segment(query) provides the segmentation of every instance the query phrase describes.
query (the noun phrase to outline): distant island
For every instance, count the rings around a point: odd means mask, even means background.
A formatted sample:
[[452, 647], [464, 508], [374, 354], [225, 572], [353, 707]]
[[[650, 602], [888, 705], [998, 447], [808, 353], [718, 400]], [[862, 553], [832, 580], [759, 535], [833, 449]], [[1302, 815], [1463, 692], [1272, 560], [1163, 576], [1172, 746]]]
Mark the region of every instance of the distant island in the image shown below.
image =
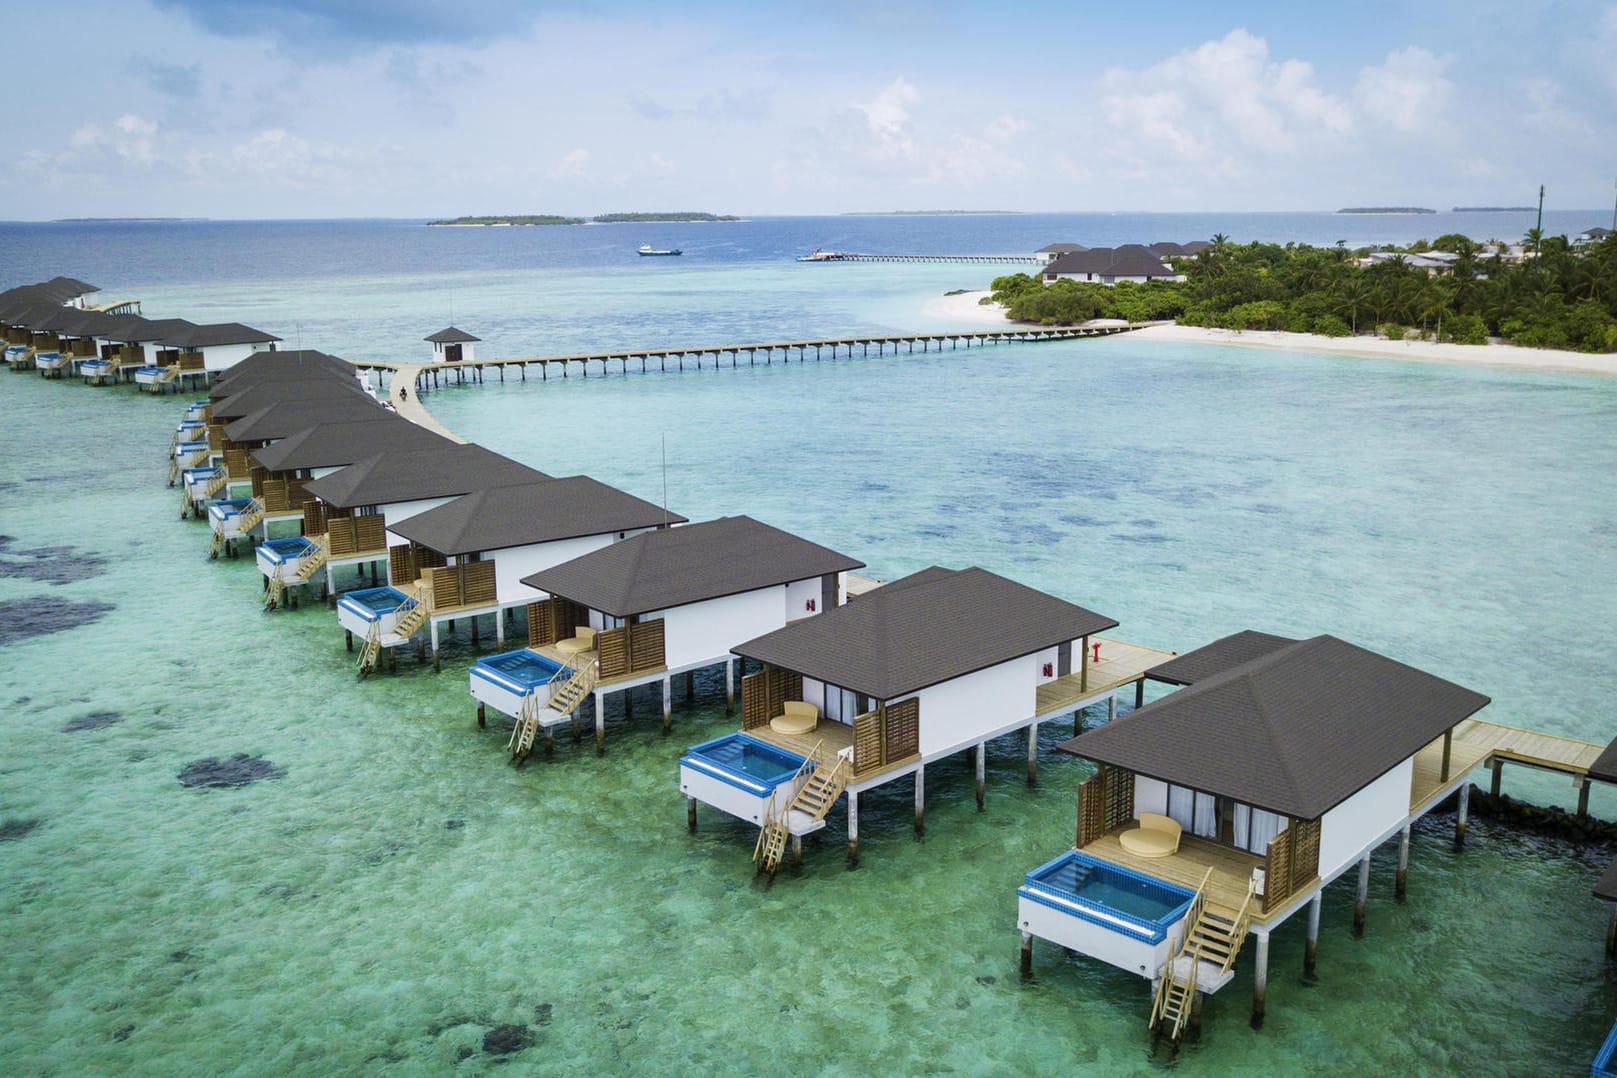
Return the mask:
[[595, 223], [674, 223], [731, 222], [741, 220], [735, 215], [718, 215], [700, 212], [678, 212], [660, 213], [640, 212], [638, 213], [615, 213], [598, 215], [590, 219]]
[[590, 223], [608, 224], [615, 223], [663, 223], [724, 222], [741, 220], [734, 216], [695, 212], [674, 212], [662, 213], [648, 212], [644, 213], [611, 213], [589, 218], [571, 217], [556, 215], [505, 215], [467, 216], [426, 222], [430, 226], [467, 227], [485, 227], [551, 225], [576, 225]]
[[1455, 206], [1452, 211], [1457, 213], [1462, 212], [1533, 212], [1536, 207], [1528, 206], [1477, 206], [1467, 207]]
[[1335, 212], [1339, 214], [1434, 214], [1438, 212], [1434, 209], [1421, 207], [1405, 207], [1390, 206], [1386, 207], [1358, 207], [1342, 208]]
[[975, 215], [1017, 215], [1024, 211], [998, 210], [894, 210], [892, 211], [851, 211], [841, 214], [845, 216], [952, 216]]

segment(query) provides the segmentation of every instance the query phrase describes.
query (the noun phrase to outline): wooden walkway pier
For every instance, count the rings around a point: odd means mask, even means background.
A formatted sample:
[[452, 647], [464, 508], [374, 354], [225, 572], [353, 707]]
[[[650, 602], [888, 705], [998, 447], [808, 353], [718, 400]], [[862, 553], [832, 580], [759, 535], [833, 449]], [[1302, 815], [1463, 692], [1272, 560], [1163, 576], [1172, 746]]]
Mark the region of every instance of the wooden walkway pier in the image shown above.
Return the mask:
[[850, 262], [999, 264], [1037, 264], [1043, 260], [1029, 255], [966, 255], [944, 254], [893, 254], [826, 251], [817, 251], [812, 254], [798, 258], [798, 262], [813, 263]]
[[566, 379], [575, 367], [586, 378], [596, 363], [602, 376], [611, 372], [611, 364], [618, 364], [620, 375], [687, 369], [687, 362], [697, 369], [721, 369], [727, 356], [734, 370], [744, 354], [752, 368], [761, 360], [769, 366], [778, 358], [783, 362], [865, 357], [873, 346], [879, 355], [913, 353], [918, 346], [923, 353], [1000, 344], [1066, 340], [1114, 335], [1141, 328], [1154, 323], [1126, 325], [1046, 327], [1024, 327], [1000, 330], [969, 330], [827, 338], [703, 346], [619, 350], [422, 364], [363, 359], [351, 361], [356, 368], [393, 373], [394, 401], [403, 376], [411, 379], [417, 393], [429, 388], [484, 381], [484, 372], [493, 367], [505, 382], [507, 368], [515, 368], [525, 382], [530, 367], [537, 367], [543, 381], [553, 372]]

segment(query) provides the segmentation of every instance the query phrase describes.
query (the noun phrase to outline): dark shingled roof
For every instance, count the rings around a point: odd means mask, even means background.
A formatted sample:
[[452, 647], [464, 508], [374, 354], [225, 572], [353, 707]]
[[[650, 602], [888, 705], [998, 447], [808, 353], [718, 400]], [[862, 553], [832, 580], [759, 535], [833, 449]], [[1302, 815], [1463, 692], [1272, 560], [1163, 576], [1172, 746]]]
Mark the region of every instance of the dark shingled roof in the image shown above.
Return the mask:
[[544, 473], [478, 445], [453, 443], [414, 451], [379, 453], [355, 462], [337, 472], [306, 484], [307, 493], [336, 508], [353, 508], [467, 494], [482, 488], [515, 484], [551, 478]]
[[680, 515], [666, 514], [662, 508], [583, 475], [480, 489], [392, 526], [392, 532], [445, 555], [461, 555], [594, 535], [603, 535], [685, 520]]
[[1130, 277], [1173, 277], [1173, 271], [1163, 264], [1162, 260], [1148, 249], [1137, 243], [1114, 248], [1099, 248], [1062, 255], [1045, 267], [1044, 274], [1093, 274], [1097, 276]]
[[1171, 241], [1159, 241], [1148, 245], [1148, 250], [1159, 256], [1182, 255], [1186, 253], [1185, 249], [1181, 244]]
[[66, 293], [62, 300], [71, 299], [101, 291], [99, 287], [77, 279], [63, 276], [57, 276], [43, 284], [48, 288], [53, 288]]
[[739, 645], [734, 653], [801, 673], [880, 700], [886, 700], [1117, 626], [1113, 619], [977, 567], [960, 570], [933, 567], [865, 593], [842, 606]]
[[1293, 639], [1246, 630], [1221, 639], [1146, 670], [1145, 676], [1157, 681], [1182, 686], [1187, 686], [1297, 642]]
[[177, 348], [194, 349], [226, 345], [280, 342], [281, 338], [238, 323], [221, 323], [217, 324], [190, 325], [164, 337], [163, 343]]
[[339, 396], [315, 400], [287, 400], [268, 405], [225, 426], [225, 436], [237, 442], [267, 441], [282, 438], [322, 423], [398, 419], [395, 413], [381, 407], [380, 403], [365, 395]]
[[1593, 889], [1593, 895], [1598, 898], [1609, 901], [1617, 901], [1617, 860], [1614, 860], [1605, 870]]
[[1074, 243], [1053, 243], [1039, 249], [1034, 253], [1052, 253], [1061, 254], [1087, 251], [1089, 248], [1083, 245]]
[[294, 432], [265, 447], [252, 451], [251, 455], [259, 464], [273, 472], [278, 472], [349, 465], [384, 451], [415, 449], [453, 443], [436, 433], [377, 407], [381, 419], [323, 422]]
[[1058, 746], [1065, 752], [1225, 797], [1297, 819], [1315, 820], [1483, 707], [1490, 699], [1467, 688], [1324, 634], [1291, 644], [1212, 676]]
[[862, 562], [746, 516], [735, 516], [640, 535], [523, 578], [524, 584], [562, 596], [612, 616], [627, 617], [862, 567]]
[[44, 321], [55, 318], [59, 312], [69, 310], [60, 304], [38, 298], [19, 301], [10, 307], [7, 312], [0, 320], [8, 325], [28, 329], [35, 329]]
[[293, 380], [337, 374], [352, 378], [356, 376], [356, 368], [339, 358], [314, 349], [256, 352], [244, 358], [222, 373], [209, 395], [215, 400], [241, 391], [249, 385], [272, 380]]
[[432, 343], [463, 343], [476, 342], [481, 339], [451, 325], [445, 329], [423, 339]]
[[1202, 240], [1196, 240], [1182, 244], [1185, 254], [1195, 255], [1213, 246], [1210, 242]]
[[1610, 783], [1617, 783], [1617, 740], [1612, 740], [1589, 768], [1587, 773], [1590, 778]]
[[239, 391], [211, 402], [211, 414], [214, 419], [225, 421], [243, 417], [274, 404], [286, 401], [318, 401], [354, 396], [373, 401], [352, 375], [333, 374], [301, 380], [267, 381], [249, 385]]
[[136, 344], [160, 342], [166, 335], [194, 325], [185, 319], [164, 319], [154, 320], [131, 314], [111, 316], [101, 323], [95, 334], [96, 338], [110, 342]]

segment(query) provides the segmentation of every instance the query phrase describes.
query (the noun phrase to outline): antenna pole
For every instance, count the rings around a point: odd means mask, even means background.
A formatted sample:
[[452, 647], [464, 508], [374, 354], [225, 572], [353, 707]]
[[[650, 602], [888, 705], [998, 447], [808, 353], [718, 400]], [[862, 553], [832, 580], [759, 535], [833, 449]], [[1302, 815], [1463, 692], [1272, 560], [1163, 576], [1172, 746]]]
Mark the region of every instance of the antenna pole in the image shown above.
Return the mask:
[[663, 523], [665, 527], [668, 523], [667, 472], [666, 457], [666, 433], [664, 432], [661, 437], [662, 476], [663, 482]]

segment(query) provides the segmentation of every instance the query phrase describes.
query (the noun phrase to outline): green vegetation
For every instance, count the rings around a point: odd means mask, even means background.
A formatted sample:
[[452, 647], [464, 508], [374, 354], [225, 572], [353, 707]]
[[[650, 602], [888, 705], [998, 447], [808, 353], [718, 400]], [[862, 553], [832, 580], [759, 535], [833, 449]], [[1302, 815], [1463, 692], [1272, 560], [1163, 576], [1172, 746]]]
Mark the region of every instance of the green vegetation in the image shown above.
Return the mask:
[[1388, 206], [1386, 207], [1352, 207], [1339, 209], [1336, 213], [1341, 214], [1436, 214], [1436, 209], [1421, 207], [1408, 207]]
[[1020, 274], [994, 279], [990, 301], [1005, 304], [1013, 320], [1051, 325], [1074, 323], [1096, 318], [1120, 318], [1135, 322], [1173, 318], [1184, 324], [1233, 329], [1273, 329], [1343, 336], [1385, 327], [1388, 335], [1480, 345], [1497, 336], [1519, 345], [1597, 352], [1617, 351], [1617, 235], [1577, 252], [1563, 236], [1540, 238], [1541, 258], [1514, 263], [1479, 255], [1478, 245], [1456, 233], [1410, 247], [1458, 254], [1451, 269], [1432, 275], [1398, 258], [1360, 267], [1348, 249], [1254, 243], [1234, 246], [1221, 236], [1197, 258], [1175, 262], [1186, 281], [1104, 285], [1063, 279], [1046, 286], [1038, 276]]
[[452, 219], [430, 221], [428, 226], [449, 226], [560, 225], [585, 223], [585, 219], [552, 215], [497, 215], [493, 216], [465, 216]]
[[599, 215], [591, 219], [596, 223], [658, 223], [675, 222], [679, 223], [700, 222], [727, 222], [741, 220], [734, 215], [719, 215], [697, 212], [671, 212], [669, 213], [616, 213]]

